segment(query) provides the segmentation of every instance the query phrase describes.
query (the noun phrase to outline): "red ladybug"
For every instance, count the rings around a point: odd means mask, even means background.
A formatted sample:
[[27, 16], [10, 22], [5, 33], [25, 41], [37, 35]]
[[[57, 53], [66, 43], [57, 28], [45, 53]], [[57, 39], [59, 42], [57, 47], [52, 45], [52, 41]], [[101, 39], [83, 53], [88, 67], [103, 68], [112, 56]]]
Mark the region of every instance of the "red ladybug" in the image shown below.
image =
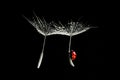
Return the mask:
[[76, 59], [77, 55], [75, 51], [73, 50], [71, 50], [71, 59], [74, 60]]

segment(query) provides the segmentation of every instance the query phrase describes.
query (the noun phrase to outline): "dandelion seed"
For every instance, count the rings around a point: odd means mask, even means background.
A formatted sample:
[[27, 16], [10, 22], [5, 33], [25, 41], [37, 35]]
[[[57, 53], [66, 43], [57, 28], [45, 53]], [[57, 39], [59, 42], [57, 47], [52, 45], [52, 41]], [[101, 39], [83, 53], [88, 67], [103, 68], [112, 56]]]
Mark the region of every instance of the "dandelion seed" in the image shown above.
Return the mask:
[[[68, 49], [69, 57], [69, 61], [71, 65], [72, 66], [74, 67], [75, 66], [73, 62], [73, 60], [77, 59], [76, 58], [76, 54], [77, 55], [75, 51], [71, 50], [71, 40], [73, 36], [80, 34], [90, 29], [92, 27], [87, 27], [82, 24], [81, 24], [78, 22], [74, 22], [72, 21], [66, 25], [63, 25], [59, 20], [59, 24], [57, 24], [54, 22], [53, 21], [49, 23], [46, 22], [44, 18], [42, 21], [39, 17], [38, 18], [34, 12], [35, 17], [33, 17], [33, 21], [28, 20], [25, 16], [25, 18], [29, 21], [28, 22], [34, 26], [37, 30], [38, 32], [44, 36], [44, 39], [42, 51], [40, 57], [37, 68], [40, 68], [42, 62], [44, 51], [45, 44], [46, 38], [47, 36], [56, 35], [63, 35], [71, 37], [69, 39], [69, 45]], [[72, 57], [69, 56], [72, 54]]]

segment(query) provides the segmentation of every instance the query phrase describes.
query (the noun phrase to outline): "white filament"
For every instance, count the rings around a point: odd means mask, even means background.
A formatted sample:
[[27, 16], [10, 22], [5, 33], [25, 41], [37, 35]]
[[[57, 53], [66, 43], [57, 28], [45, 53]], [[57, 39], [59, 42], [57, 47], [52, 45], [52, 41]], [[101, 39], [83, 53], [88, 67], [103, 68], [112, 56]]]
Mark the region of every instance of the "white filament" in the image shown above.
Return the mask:
[[46, 35], [44, 39], [42, 51], [40, 56], [37, 68], [40, 68], [43, 58], [44, 48], [45, 47]]

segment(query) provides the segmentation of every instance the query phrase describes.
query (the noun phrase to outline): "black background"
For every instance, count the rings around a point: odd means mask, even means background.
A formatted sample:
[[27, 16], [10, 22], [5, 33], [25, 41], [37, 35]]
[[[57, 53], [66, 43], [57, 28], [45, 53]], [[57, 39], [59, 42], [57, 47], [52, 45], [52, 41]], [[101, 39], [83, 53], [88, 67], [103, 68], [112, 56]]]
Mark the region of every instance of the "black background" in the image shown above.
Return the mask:
[[[37, 7], [30, 6], [32, 5], [22, 7], [19, 5], [15, 7], [17, 8], [11, 8], [12, 10], [10, 14], [7, 16], [11, 17], [8, 19], [10, 22], [10, 29], [12, 29], [8, 35], [7, 34], [7, 39], [10, 38], [9, 42], [10, 42], [8, 46], [12, 52], [12, 53], [8, 55], [8, 57], [12, 55], [12, 56], [9, 60], [9, 68], [7, 68], [8, 72], [8, 74], [12, 74], [20, 78], [32, 79], [33, 78], [34, 80], [39, 79], [43, 80], [48, 78], [51, 79], [76, 79], [81, 80], [79, 79], [86, 80], [100, 80], [104, 78], [106, 73], [106, 69], [105, 56], [106, 55], [105, 48], [105, 41], [106, 37], [107, 37], [105, 32], [106, 28], [106, 23], [107, 17], [102, 15], [84, 16], [79, 16], [85, 14], [79, 14], [82, 12], [72, 9], [67, 12], [67, 8], [65, 11], [53, 10], [45, 9], [41, 7], [39, 9], [38, 5]], [[43, 61], [40, 69], [37, 69], [37, 66], [42, 47], [44, 36], [43, 36], [37, 32], [35, 28], [24, 19], [23, 15], [29, 18], [31, 18], [35, 15], [33, 15], [33, 11], [40, 17], [44, 17], [46, 21], [56, 21], [60, 20], [63, 23], [67, 23], [67, 21], [73, 19], [71, 20], [76, 21], [81, 17], [83, 19], [79, 20], [85, 24], [89, 24], [92, 26], [98, 27], [89, 30], [81, 34], [77, 35], [72, 38], [72, 42], [71, 49], [75, 50], [77, 54], [77, 58], [75, 62], [76, 67], [74, 68], [71, 67], [68, 60], [68, 49], [69, 37], [65, 36], [57, 35], [47, 37], [46, 42]], [[9, 27], [7, 30], [9, 31]]]

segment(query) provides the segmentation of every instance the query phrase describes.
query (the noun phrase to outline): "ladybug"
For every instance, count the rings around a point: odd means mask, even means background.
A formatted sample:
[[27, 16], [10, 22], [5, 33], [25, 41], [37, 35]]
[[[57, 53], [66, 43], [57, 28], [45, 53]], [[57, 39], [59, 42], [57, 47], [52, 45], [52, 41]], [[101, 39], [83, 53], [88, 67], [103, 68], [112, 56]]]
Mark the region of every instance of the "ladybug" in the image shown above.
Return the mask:
[[77, 55], [75, 51], [73, 50], [71, 50], [70, 55], [71, 55], [71, 59], [74, 60], [76, 59]]

